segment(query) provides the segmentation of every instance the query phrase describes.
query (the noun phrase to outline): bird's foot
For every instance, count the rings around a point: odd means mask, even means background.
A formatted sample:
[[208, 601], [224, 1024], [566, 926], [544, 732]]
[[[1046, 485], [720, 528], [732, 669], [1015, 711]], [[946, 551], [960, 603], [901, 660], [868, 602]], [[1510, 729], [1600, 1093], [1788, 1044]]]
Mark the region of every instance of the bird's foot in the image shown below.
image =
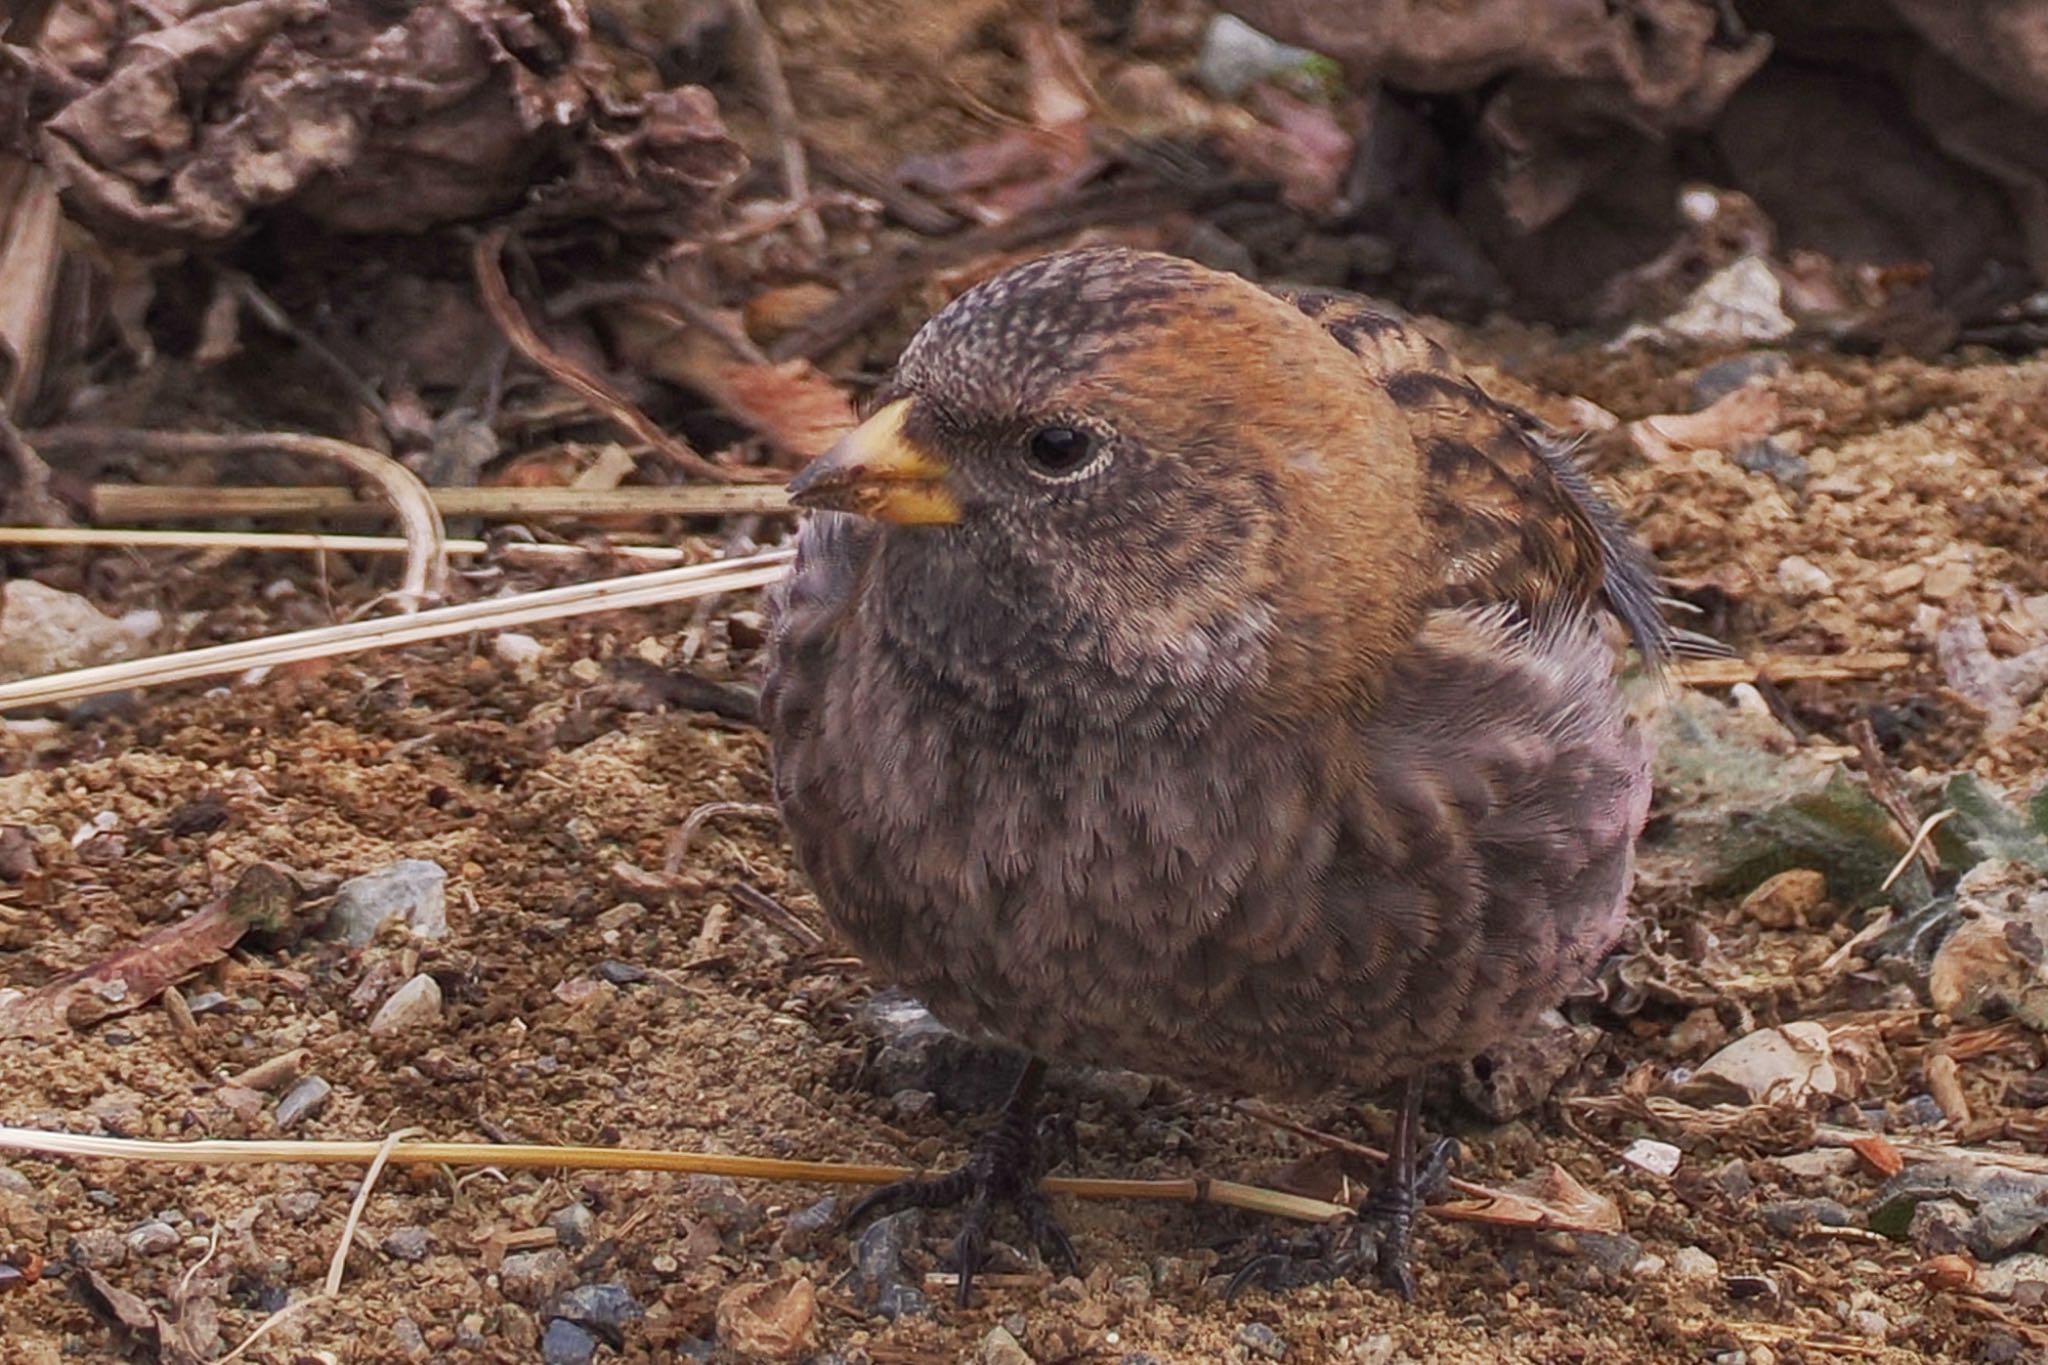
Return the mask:
[[952, 1252], [958, 1282], [957, 1301], [963, 1308], [969, 1303], [973, 1278], [987, 1259], [990, 1225], [995, 1207], [1008, 1204], [1045, 1260], [1067, 1274], [1079, 1269], [1074, 1246], [1054, 1216], [1049, 1199], [1037, 1187], [1043, 1167], [1041, 1133], [1032, 1120], [1043, 1063], [1033, 1059], [995, 1127], [985, 1134], [964, 1166], [942, 1175], [910, 1178], [879, 1187], [858, 1201], [845, 1216], [848, 1227], [911, 1208], [961, 1208], [961, 1225]]
[[1291, 1237], [1274, 1238], [1234, 1273], [1224, 1293], [1228, 1302], [1252, 1286], [1280, 1292], [1376, 1272], [1380, 1283], [1411, 1302], [1417, 1293], [1411, 1260], [1412, 1225], [1420, 1205], [1438, 1198], [1446, 1187], [1449, 1165], [1456, 1152], [1456, 1141], [1445, 1137], [1436, 1143], [1410, 1179], [1383, 1178], [1353, 1215]]

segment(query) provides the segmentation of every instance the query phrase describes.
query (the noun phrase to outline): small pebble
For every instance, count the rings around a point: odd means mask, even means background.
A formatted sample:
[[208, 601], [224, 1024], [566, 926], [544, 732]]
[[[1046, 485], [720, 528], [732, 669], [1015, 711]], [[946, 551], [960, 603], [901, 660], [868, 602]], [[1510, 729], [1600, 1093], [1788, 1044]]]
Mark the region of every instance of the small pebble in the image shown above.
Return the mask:
[[439, 1023], [442, 1011], [442, 991], [432, 976], [421, 972], [395, 990], [370, 1020], [368, 1031], [372, 1037], [386, 1037], [410, 1030], [428, 1027]]
[[1573, 1246], [1608, 1275], [1616, 1277], [1632, 1273], [1642, 1260], [1644, 1252], [1641, 1243], [1625, 1234], [1580, 1233], [1573, 1236]]
[[446, 908], [446, 870], [429, 860], [405, 859], [373, 872], [341, 883], [328, 917], [325, 934], [357, 948], [369, 945], [386, 922], [401, 918], [414, 936], [439, 940], [448, 936]]
[[649, 975], [648, 969], [632, 963], [615, 959], [608, 959], [597, 964], [597, 973], [603, 980], [617, 986], [636, 984], [645, 981]]
[[409, 1225], [394, 1230], [385, 1236], [380, 1244], [383, 1251], [394, 1259], [402, 1262], [414, 1264], [424, 1261], [430, 1253], [430, 1235], [425, 1228], [414, 1225]]
[[1670, 1257], [1671, 1272], [1675, 1278], [1685, 1281], [1704, 1282], [1718, 1280], [1720, 1272], [1718, 1261], [1708, 1253], [1695, 1245], [1677, 1249]]
[[1658, 1176], [1669, 1176], [1678, 1168], [1682, 1152], [1675, 1145], [1652, 1139], [1642, 1138], [1634, 1141], [1621, 1154], [1621, 1160]]
[[1870, 1309], [1862, 1309], [1851, 1314], [1849, 1324], [1853, 1330], [1870, 1339], [1880, 1341], [1884, 1340], [1889, 1331], [1889, 1324], [1883, 1314]]
[[1392, 1334], [1381, 1332], [1366, 1338], [1354, 1347], [1351, 1356], [1351, 1365], [1391, 1365], [1396, 1355], [1397, 1346]]
[[1737, 1274], [1728, 1277], [1725, 1287], [1731, 1299], [1738, 1301], [1776, 1301], [1779, 1291], [1775, 1280], [1768, 1276], [1753, 1274]]
[[589, 1241], [595, 1220], [593, 1212], [585, 1205], [579, 1202], [564, 1207], [549, 1215], [545, 1223], [553, 1228], [561, 1245], [571, 1249], [580, 1248]]
[[978, 1365], [1035, 1365], [1034, 1360], [1020, 1343], [1017, 1337], [1008, 1327], [998, 1324], [982, 1340], [976, 1360]]
[[455, 1341], [457, 1346], [463, 1349], [473, 1351], [482, 1351], [487, 1347], [487, 1341], [484, 1335], [485, 1317], [480, 1313], [468, 1313], [457, 1324]]
[[74, 1235], [67, 1244], [67, 1256], [74, 1264], [91, 1269], [115, 1269], [125, 1264], [129, 1253], [124, 1239], [110, 1228], [88, 1228]]
[[548, 1324], [541, 1341], [541, 1352], [544, 1365], [588, 1365], [595, 1357], [598, 1343], [594, 1335], [577, 1324], [564, 1319], [555, 1319]]
[[558, 1319], [566, 1319], [615, 1339], [627, 1323], [645, 1318], [646, 1310], [622, 1283], [612, 1282], [579, 1286], [557, 1296], [546, 1310]]
[[500, 1292], [509, 1300], [532, 1307], [560, 1292], [572, 1280], [574, 1272], [566, 1253], [557, 1247], [513, 1254], [506, 1257], [498, 1272]]
[[1228, 14], [1214, 17], [1207, 28], [1197, 60], [1195, 75], [1197, 81], [1212, 94], [1224, 99], [1234, 99], [1252, 84], [1294, 69], [1314, 59], [1313, 51], [1279, 42], [1236, 17]]
[[1810, 1226], [1849, 1227], [1857, 1225], [1857, 1219], [1851, 1211], [1839, 1202], [1831, 1199], [1816, 1198], [1767, 1201], [1758, 1207], [1759, 1216], [1773, 1231], [1786, 1236], [1796, 1235]]
[[1287, 1345], [1274, 1329], [1263, 1323], [1254, 1322], [1241, 1325], [1236, 1331], [1236, 1341], [1269, 1360], [1280, 1360], [1286, 1355]]
[[936, 1103], [936, 1097], [929, 1091], [906, 1089], [896, 1092], [891, 1098], [891, 1104], [897, 1117], [903, 1120], [912, 1120], [924, 1117], [932, 1111]]
[[399, 1350], [409, 1359], [424, 1359], [430, 1353], [430, 1349], [420, 1328], [411, 1318], [401, 1316], [392, 1324], [392, 1335]]
[[289, 1131], [308, 1119], [316, 1116], [324, 1109], [332, 1094], [332, 1086], [319, 1076], [308, 1076], [301, 1080], [279, 1101], [276, 1111], [277, 1126], [282, 1131]]
[[303, 1223], [314, 1217], [319, 1211], [321, 1199], [318, 1193], [307, 1190], [296, 1190], [278, 1197], [278, 1207], [287, 1218], [296, 1223]]
[[165, 1222], [153, 1220], [138, 1226], [129, 1232], [126, 1238], [127, 1249], [133, 1255], [143, 1257], [162, 1255], [177, 1249], [182, 1239], [176, 1230]]
[[523, 670], [537, 664], [544, 651], [541, 643], [533, 636], [518, 632], [503, 632], [494, 637], [492, 645], [495, 657], [502, 663], [517, 670]]
[[1783, 373], [1790, 362], [1782, 352], [1763, 350], [1749, 352], [1709, 364], [1700, 370], [1692, 384], [1692, 402], [1694, 410], [1702, 409], [1755, 381], [1773, 378]]

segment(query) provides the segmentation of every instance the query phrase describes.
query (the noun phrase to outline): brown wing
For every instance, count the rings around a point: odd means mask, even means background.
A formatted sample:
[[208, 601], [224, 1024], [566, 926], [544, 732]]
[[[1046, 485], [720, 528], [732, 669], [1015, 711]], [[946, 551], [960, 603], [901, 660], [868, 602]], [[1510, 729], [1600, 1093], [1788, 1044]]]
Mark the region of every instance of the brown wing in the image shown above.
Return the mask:
[[1569, 448], [1530, 413], [1494, 399], [1460, 371], [1445, 349], [1399, 315], [1351, 294], [1306, 290], [1284, 295], [1354, 354], [1405, 415], [1427, 469], [1430, 494], [1426, 512], [1439, 550], [1440, 605], [1511, 604], [1534, 627], [1602, 604], [1625, 625], [1646, 660], [1655, 665], [1671, 652], [1671, 632], [1661, 613], [1651, 564], [1615, 513], [1569, 456]]

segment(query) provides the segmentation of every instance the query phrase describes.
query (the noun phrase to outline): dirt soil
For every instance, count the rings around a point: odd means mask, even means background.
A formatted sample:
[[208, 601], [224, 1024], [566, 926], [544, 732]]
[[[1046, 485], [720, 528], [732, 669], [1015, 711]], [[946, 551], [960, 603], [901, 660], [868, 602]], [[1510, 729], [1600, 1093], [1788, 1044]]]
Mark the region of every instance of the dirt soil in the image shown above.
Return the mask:
[[[757, 602], [722, 601], [696, 654], [691, 604], [535, 628], [538, 656], [516, 660], [480, 638], [91, 703], [58, 720], [0, 729], [0, 824], [28, 832], [0, 855], [0, 989], [30, 991], [206, 906], [261, 861], [329, 882], [424, 858], [447, 871], [447, 937], [245, 943], [161, 1000], [54, 1037], [0, 1041], [0, 1124], [154, 1139], [279, 1137], [279, 1099], [307, 1075], [332, 1093], [285, 1136], [546, 1142], [945, 1167], [979, 1126], [877, 1064], [876, 983], [830, 934], [772, 819], [764, 735], [746, 718], [676, 705], [669, 669], [747, 685], [760, 664]], [[1790, 1199], [1865, 1207], [1884, 1179], [1850, 1151], [1812, 1146], [1812, 1122], [1680, 1133], [1572, 1105], [1694, 1065], [1749, 1028], [1804, 1019], [1871, 1024], [1892, 1053], [1855, 1102], [1899, 1135], [2048, 1150], [2039, 1035], [1984, 1029], [1957, 1068], [1970, 1119], [1930, 1122], [1922, 1062], [1952, 1029], [1897, 981], [1821, 970], [1862, 924], [1862, 907], [1825, 903], [1771, 926], [1650, 837], [1636, 906], [1649, 937], [1713, 958], [1724, 992], [1669, 988], [1629, 1011], [1576, 1001], [1591, 1050], [1530, 1117], [1489, 1125], [1446, 1098], [1427, 1121], [1460, 1137], [1459, 1176], [1501, 1186], [1556, 1164], [1619, 1208], [1626, 1237], [1585, 1238], [1424, 1219], [1414, 1303], [1348, 1283], [1225, 1302], [1221, 1287], [1266, 1228], [1247, 1214], [1151, 1202], [1063, 1203], [1084, 1274], [1063, 1280], [1006, 1246], [968, 1308], [951, 1303], [951, 1215], [926, 1216], [902, 1258], [929, 1305], [891, 1321], [863, 1294], [826, 1188], [666, 1175], [392, 1168], [369, 1194], [338, 1297], [317, 1298], [363, 1174], [359, 1168], [0, 1160], [0, 1263], [45, 1266], [40, 1283], [0, 1286], [0, 1362], [181, 1358], [112, 1326], [78, 1288], [89, 1270], [163, 1311], [213, 1351], [235, 1346], [288, 1302], [303, 1302], [241, 1357], [266, 1362], [536, 1361], [560, 1290], [617, 1283], [634, 1302], [597, 1359], [741, 1361], [735, 1310], [749, 1294], [816, 1295], [804, 1340], [777, 1357], [836, 1365], [864, 1362], [1587, 1362], [2024, 1362], [2048, 1359], [2039, 1307], [1943, 1292], [1921, 1247], [1871, 1231], [1764, 1217]], [[1842, 681], [1790, 681], [1753, 694], [1784, 746], [1849, 757], [1849, 725], [1868, 716], [1908, 784], [1970, 769], [2022, 799], [2048, 775], [2048, 700], [2000, 736], [1946, 686], [1931, 641], [1943, 615], [1974, 608], [2000, 655], [2048, 636], [2048, 360], [1863, 358], [1793, 347], [1772, 384], [1784, 411], [1768, 460], [1595, 442], [1592, 458], [1706, 630], [1746, 655], [1904, 653], [1906, 662]], [[1019, 105], [1015, 59], [988, 35], [1027, 7], [1002, 0], [945, 8], [921, 43], [900, 42], [914, 0], [777, 8], [798, 105], [827, 154], [943, 151]], [[1230, 1178], [1327, 1195], [1372, 1176], [1213, 1097], [1134, 1077], [1055, 1074], [1053, 1105], [1074, 1119], [1079, 1175]], [[35, 576], [116, 609], [156, 606], [194, 643], [348, 618], [388, 586], [389, 563], [157, 551], [37, 560]], [[1430, 324], [1493, 390], [1563, 424], [1583, 425], [1586, 399], [1622, 422], [1699, 407], [1693, 381], [1728, 353], [1604, 346], [1524, 326]], [[445, 1002], [424, 1027], [373, 1037], [368, 1022], [398, 984], [425, 973]], [[1291, 1117], [1365, 1142], [1385, 1138], [1388, 1115], [1362, 1097], [1335, 1096]], [[870, 328], [867, 363], [943, 297], [934, 286]], [[1637, 1136], [1676, 1141], [1681, 1164], [1662, 1177], [1619, 1159]], [[662, 877], [679, 825], [712, 802], [722, 805]], [[303, 1050], [260, 1087], [241, 1073]]]
[[[68, 1037], [0, 1047], [0, 1119], [16, 1124], [171, 1139], [273, 1134], [274, 1107], [224, 1103], [221, 1078], [299, 1047], [334, 1094], [294, 1135], [490, 1137], [924, 1164], [956, 1156], [962, 1132], [947, 1115], [874, 1093], [865, 1077], [867, 977], [831, 949], [809, 952], [730, 891], [748, 885], [823, 927], [772, 823], [742, 815], [709, 821], [672, 896], [653, 895], [618, 865], [656, 869], [681, 818], [704, 803], [766, 800], [763, 737], [749, 724], [661, 708], [614, 680], [620, 659], [668, 661], [688, 623], [681, 607], [542, 631], [546, 652], [523, 678], [480, 643], [335, 664], [199, 695], [156, 695], [0, 749], [0, 811], [40, 828], [38, 873], [0, 898], [0, 983], [30, 989], [202, 904], [258, 859], [346, 876], [421, 857], [449, 870], [449, 938], [238, 952], [183, 989], [226, 997], [187, 1034], [157, 1005]], [[371, 1196], [342, 1297], [294, 1315], [252, 1353], [266, 1359], [534, 1358], [537, 1321], [492, 1273], [485, 1244], [580, 1200], [597, 1216], [573, 1267], [578, 1281], [623, 1281], [648, 1311], [626, 1331], [623, 1359], [657, 1360], [713, 1349], [715, 1304], [735, 1285], [806, 1275], [819, 1287], [816, 1345], [874, 1361], [961, 1360], [1006, 1320], [1037, 1359], [1245, 1360], [1266, 1323], [1295, 1360], [1560, 1361], [1766, 1359], [1990, 1360], [2013, 1338], [1921, 1286], [1913, 1248], [1877, 1238], [1779, 1235], [1754, 1217], [1758, 1200], [1824, 1194], [1854, 1206], [1877, 1182], [1840, 1164], [1796, 1166], [1706, 1143], [1667, 1181], [1617, 1164], [1611, 1140], [1568, 1124], [1557, 1102], [1534, 1121], [1464, 1129], [1463, 1175], [1502, 1183], [1552, 1160], [1621, 1203], [1631, 1237], [1668, 1265], [1687, 1247], [1779, 1284], [1780, 1300], [1731, 1304], [1719, 1283], [1606, 1269], [1561, 1239], [1425, 1223], [1416, 1304], [1350, 1285], [1223, 1303], [1213, 1274], [1250, 1225], [1220, 1213], [1135, 1203], [1066, 1208], [1088, 1275], [1073, 1282], [1021, 1275], [989, 1287], [972, 1307], [889, 1324], [860, 1311], [846, 1288], [847, 1238], [790, 1224], [827, 1191], [657, 1176], [392, 1172]], [[1617, 470], [1617, 484], [1677, 578], [1719, 582], [1746, 643], [1811, 651], [1922, 646], [1913, 624], [1926, 593], [1885, 587], [1889, 570], [1928, 559], [1965, 563], [1987, 615], [2048, 588], [2037, 520], [2000, 513], [2042, 469], [2048, 364], [1855, 363], [1799, 360], [1785, 386], [1814, 467], [1805, 502], [1721, 458]], [[9, 1160], [8, 1239], [91, 1259], [134, 1293], [168, 1295], [221, 1238], [206, 1269], [229, 1342], [322, 1277], [359, 1173], [289, 1166], [202, 1170]], [[1149, 1086], [1069, 1085], [1085, 1173], [1275, 1178], [1309, 1149], [1212, 1099]], [[1632, 1067], [1697, 1061], [1736, 1015], [1665, 1008], [1604, 1025], [1595, 1060], [1558, 1094], [1599, 1093]], [[1537, 383], [1563, 382], [1626, 418], [1665, 409], [1690, 372], [1631, 354], [1528, 354], [1496, 356]], [[2030, 784], [2041, 771], [2048, 707], [1994, 746], [1956, 705], [1939, 703], [1901, 762]], [[92, 1312], [46, 1286], [0, 1299], [10, 1361], [105, 1358], [119, 1348]], [[1736, 967], [1780, 972], [1787, 938], [1687, 889], [1651, 848], [1644, 907], [1673, 930], [1708, 925]], [[364, 1018], [391, 983], [418, 969], [447, 984], [446, 1017], [416, 1034], [371, 1039]], [[1816, 725], [1867, 700], [1940, 694], [1926, 663], [1868, 684], [1798, 684], [1790, 705]], [[161, 592], [191, 610], [218, 609], [278, 578], [276, 567], [248, 558], [164, 577]], [[1797, 552], [1835, 576], [1837, 592], [1817, 604], [1786, 601], [1773, 565]], [[1963, 1068], [1979, 1117], [1999, 1115], [2010, 1059], [1990, 1055]], [[1368, 1133], [1382, 1121], [1338, 1100], [1300, 1116], [1323, 1128]], [[116, 857], [83, 857], [70, 839], [97, 818], [128, 839]], [[1840, 1007], [1790, 990], [1766, 1007], [1785, 1020]], [[154, 1218], [178, 1237], [147, 1256], [120, 1241]], [[918, 1256], [941, 1269], [949, 1224], [932, 1218]], [[426, 1229], [424, 1259], [386, 1240], [406, 1228]], [[626, 986], [602, 980], [606, 961], [645, 971]], [[1755, 1193], [1724, 1193], [1744, 1155]], [[744, 677], [748, 649], [713, 650]]]

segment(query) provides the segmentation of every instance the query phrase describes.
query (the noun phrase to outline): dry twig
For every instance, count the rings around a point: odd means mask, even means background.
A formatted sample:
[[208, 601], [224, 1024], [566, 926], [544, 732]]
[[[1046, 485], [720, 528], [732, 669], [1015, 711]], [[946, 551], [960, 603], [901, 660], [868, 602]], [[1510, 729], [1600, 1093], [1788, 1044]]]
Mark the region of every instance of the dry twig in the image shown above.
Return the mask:
[[703, 595], [766, 586], [784, 575], [793, 553], [780, 550], [740, 560], [668, 569], [425, 611], [408, 618], [375, 619], [209, 647], [0, 684], [0, 711], [55, 703], [125, 688], [152, 686], [319, 658], [337, 657], [370, 650], [596, 612], [654, 605]]
[[756, 0], [732, 0], [729, 11], [743, 34], [752, 63], [754, 79], [776, 137], [786, 193], [790, 203], [803, 206], [794, 218], [799, 240], [813, 258], [821, 254], [827, 243], [824, 227], [812, 203], [807, 156], [792, 95], [781, 65], [779, 51]]
[[530, 361], [683, 470], [721, 483], [753, 481], [781, 477], [774, 472], [739, 469], [710, 461], [650, 419], [607, 382], [547, 345], [529, 322], [514, 297], [503, 272], [502, 255], [509, 231], [501, 227], [480, 238], [473, 253], [473, 269], [483, 303], [513, 345]]
[[[407, 553], [411, 547], [403, 538], [322, 533], [189, 531], [116, 528], [26, 527], [0, 526], [0, 544], [93, 548], [336, 553]], [[674, 546], [626, 544], [579, 545], [512, 541], [494, 543], [476, 539], [448, 539], [443, 546], [449, 557], [490, 555], [510, 560], [585, 561], [610, 557], [647, 563], [680, 564], [691, 562], [691, 552]]]
[[1717, 658], [1677, 660], [1668, 666], [1668, 676], [1679, 684], [1696, 687], [1732, 686], [1739, 683], [1848, 680], [1886, 675], [1910, 667], [1915, 656], [1902, 652], [1877, 652], [1826, 656], [1767, 656], [1761, 659]]
[[[1930, 876], [1940, 871], [1939, 855], [1925, 837], [1925, 832], [1915, 835], [1921, 823], [1899, 781], [1897, 774], [1883, 752], [1869, 717], [1860, 715], [1849, 727], [1849, 735], [1861, 758], [1862, 770], [1872, 794], [1891, 816], [1901, 835], [1908, 837]], [[1880, 888], [1886, 890], [1903, 870], [1903, 861]]]
[[[171, 1142], [64, 1134], [0, 1126], [0, 1148], [47, 1156], [212, 1166], [291, 1163], [361, 1165], [381, 1159], [412, 1164], [552, 1170], [645, 1170], [812, 1183], [880, 1185], [916, 1174], [910, 1168], [648, 1149], [417, 1141], [218, 1140]], [[1045, 1193], [1085, 1199], [1136, 1199], [1220, 1205], [1304, 1221], [1321, 1222], [1350, 1213], [1342, 1206], [1274, 1190], [1207, 1178], [1140, 1180], [1049, 1177], [1040, 1183]]]
[[[553, 487], [442, 487], [428, 490], [431, 500], [444, 517], [478, 517], [502, 520], [556, 516], [572, 518], [607, 516], [712, 516], [790, 512], [791, 508], [783, 489], [758, 485], [699, 485], [681, 486], [634, 486], [600, 489]], [[308, 516], [335, 517], [364, 514], [372, 508], [347, 488], [331, 486], [292, 487], [228, 486], [205, 488], [101, 483], [91, 487], [92, 512], [96, 521], [125, 523], [236, 517]]]
[[[32, 442], [44, 450], [96, 453], [122, 449], [154, 457], [224, 456], [278, 454], [334, 462], [374, 482], [398, 517], [409, 551], [398, 599], [403, 610], [414, 611], [425, 598], [442, 595], [447, 573], [444, 526], [433, 497], [417, 476], [387, 455], [353, 443], [300, 433], [185, 433], [107, 428], [61, 427], [34, 432]], [[212, 500], [219, 490], [193, 490]], [[223, 515], [217, 502], [207, 515]]]

